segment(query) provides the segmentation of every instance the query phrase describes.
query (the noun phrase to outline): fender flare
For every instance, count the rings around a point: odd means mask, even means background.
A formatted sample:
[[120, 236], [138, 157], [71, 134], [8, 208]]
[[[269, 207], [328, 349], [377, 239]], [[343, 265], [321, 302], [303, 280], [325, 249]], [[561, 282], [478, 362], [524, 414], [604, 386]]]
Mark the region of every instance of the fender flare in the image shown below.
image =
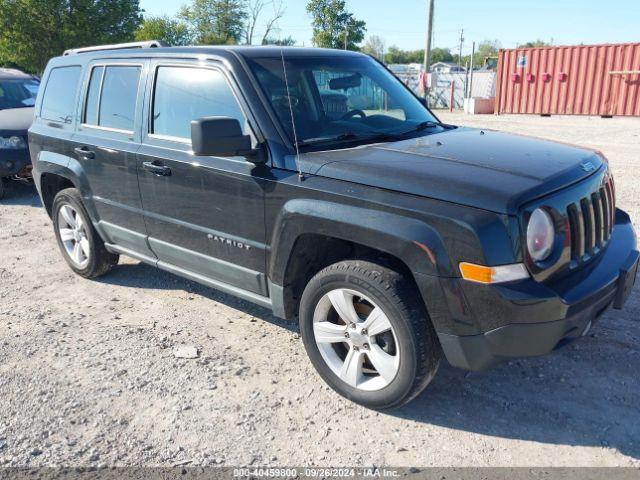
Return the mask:
[[418, 219], [383, 211], [345, 205], [332, 202], [307, 199], [295, 199], [287, 202], [282, 208], [274, 226], [268, 270], [270, 281], [277, 285], [283, 285], [290, 258], [297, 240], [305, 234], [316, 234], [351, 242], [382, 251], [397, 258], [406, 264], [412, 272], [429, 275], [454, 276], [451, 262], [437, 231], [429, 225]]
[[48, 174], [56, 175], [64, 178], [70, 181], [80, 192], [83, 198], [85, 207], [94, 222], [99, 218], [92, 199], [91, 189], [87, 178], [81, 165], [77, 159], [54, 152], [42, 151], [38, 154], [38, 158], [34, 170], [34, 178], [36, 186], [42, 199], [42, 176]]

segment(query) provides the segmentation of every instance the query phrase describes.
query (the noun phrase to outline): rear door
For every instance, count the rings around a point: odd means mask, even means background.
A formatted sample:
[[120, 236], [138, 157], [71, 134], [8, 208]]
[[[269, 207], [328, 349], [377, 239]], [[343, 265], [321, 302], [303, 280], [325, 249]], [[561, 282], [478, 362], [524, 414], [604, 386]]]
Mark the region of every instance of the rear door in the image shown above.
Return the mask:
[[80, 124], [74, 137], [75, 154], [88, 178], [99, 219], [99, 227], [106, 237], [107, 241], [149, 260], [155, 259], [146, 242], [146, 232], [138, 187], [136, 157], [141, 140], [142, 109], [148, 60], [128, 59], [121, 60], [97, 61], [90, 63], [86, 71]]
[[218, 65], [198, 63], [194, 61], [152, 61], [148, 91], [150, 100], [145, 108], [146, 121], [141, 148], [138, 153], [138, 175], [150, 246], [158, 258], [160, 267], [195, 279], [212, 281], [220, 287], [231, 286], [266, 297], [265, 258], [264, 195], [262, 180], [254, 176], [254, 171], [260, 168], [241, 157], [226, 158], [194, 156], [191, 150], [190, 125], [192, 120], [207, 116], [224, 116], [238, 119], [247, 134], [251, 133], [244, 106], [229, 76]]

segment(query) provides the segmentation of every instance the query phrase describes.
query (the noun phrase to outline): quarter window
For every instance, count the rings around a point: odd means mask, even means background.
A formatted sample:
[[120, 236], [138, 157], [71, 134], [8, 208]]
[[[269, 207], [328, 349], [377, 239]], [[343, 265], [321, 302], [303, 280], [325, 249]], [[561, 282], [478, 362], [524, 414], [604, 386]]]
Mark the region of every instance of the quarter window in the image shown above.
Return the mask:
[[44, 93], [40, 115], [44, 119], [60, 122], [68, 124], [72, 122], [74, 112], [76, 94], [81, 72], [81, 66], [72, 66], [55, 68], [51, 70]]
[[92, 72], [87, 95], [84, 123], [109, 128], [133, 132], [139, 81], [141, 72], [140, 66], [108, 66], [106, 67], [95, 67]]
[[234, 95], [223, 74], [217, 70], [187, 67], [159, 67], [156, 76], [152, 118], [151, 133], [173, 137], [190, 139], [191, 120], [209, 116], [218, 116], [229, 117], [237, 119], [246, 131], [246, 120]]

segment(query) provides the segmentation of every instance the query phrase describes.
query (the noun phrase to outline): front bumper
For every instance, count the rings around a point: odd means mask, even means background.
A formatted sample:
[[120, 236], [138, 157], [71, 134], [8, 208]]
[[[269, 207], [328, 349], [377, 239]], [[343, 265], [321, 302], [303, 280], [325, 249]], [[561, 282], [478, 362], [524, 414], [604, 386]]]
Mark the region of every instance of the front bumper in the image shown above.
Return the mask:
[[593, 322], [599, 318], [610, 305], [619, 309], [634, 281], [639, 256], [635, 233], [627, 214], [618, 209], [613, 234], [605, 251], [590, 264], [562, 279], [543, 284], [531, 279], [499, 285], [483, 285], [457, 280], [459, 284], [457, 303], [467, 307], [451, 314], [468, 325], [470, 316], [481, 333], [469, 335], [459, 335], [451, 331], [437, 333], [448, 361], [453, 365], [470, 370], [481, 370], [511, 358], [543, 355], [568, 342], [585, 334]]
[[28, 170], [27, 167], [31, 166], [31, 161], [29, 151], [28, 149], [22, 149], [18, 150], [0, 150], [0, 178], [5, 177], [9, 177], [20, 174]]

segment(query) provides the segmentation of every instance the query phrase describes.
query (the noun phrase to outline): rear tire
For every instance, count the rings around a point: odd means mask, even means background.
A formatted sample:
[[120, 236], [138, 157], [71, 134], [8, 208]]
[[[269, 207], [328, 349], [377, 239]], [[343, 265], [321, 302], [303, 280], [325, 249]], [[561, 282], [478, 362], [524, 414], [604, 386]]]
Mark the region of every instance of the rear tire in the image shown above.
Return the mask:
[[73, 187], [59, 191], [53, 201], [52, 215], [55, 235], [62, 254], [68, 264], [75, 273], [86, 278], [93, 278], [103, 275], [109, 271], [118, 263], [119, 255], [108, 252], [105, 247], [104, 243], [95, 229], [82, 202], [82, 198], [78, 190]]
[[389, 409], [399, 407], [410, 401], [423, 391], [436, 374], [442, 355], [442, 351], [435, 331], [413, 282], [397, 271], [366, 261], [342, 261], [323, 269], [310, 280], [303, 293], [300, 305], [300, 330], [305, 347], [312, 363], [322, 378], [339, 394], [366, 407], [376, 409]]

